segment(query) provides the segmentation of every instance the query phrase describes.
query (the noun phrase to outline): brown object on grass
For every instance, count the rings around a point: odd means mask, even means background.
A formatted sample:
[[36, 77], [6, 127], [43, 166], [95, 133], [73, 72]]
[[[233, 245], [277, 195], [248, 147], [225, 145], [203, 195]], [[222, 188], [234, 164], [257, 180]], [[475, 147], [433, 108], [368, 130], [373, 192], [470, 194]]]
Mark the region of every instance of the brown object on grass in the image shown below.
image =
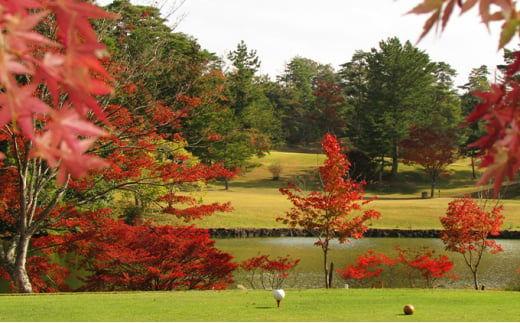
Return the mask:
[[410, 315], [414, 313], [415, 311], [415, 309], [413, 305], [409, 304], [405, 305], [403, 310], [406, 315]]

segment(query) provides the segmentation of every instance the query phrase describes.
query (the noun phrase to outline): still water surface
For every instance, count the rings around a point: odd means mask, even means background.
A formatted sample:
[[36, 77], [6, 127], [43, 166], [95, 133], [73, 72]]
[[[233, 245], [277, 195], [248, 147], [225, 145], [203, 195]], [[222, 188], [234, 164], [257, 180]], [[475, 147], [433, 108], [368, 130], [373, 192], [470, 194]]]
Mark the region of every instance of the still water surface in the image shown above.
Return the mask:
[[[223, 251], [231, 253], [237, 262], [263, 254], [269, 254], [271, 259], [290, 254], [292, 258], [301, 258], [300, 262], [293, 272], [286, 278], [283, 288], [320, 288], [324, 287], [323, 256], [321, 248], [314, 246], [315, 238], [307, 238], [291, 237], [289, 238], [258, 238], [236, 239], [217, 239], [216, 246]], [[471, 272], [465, 263], [462, 255], [445, 251], [441, 239], [407, 238], [365, 238], [343, 244], [333, 241], [329, 254], [329, 260], [334, 262], [335, 269], [344, 269], [347, 264], [354, 264], [359, 255], [363, 255], [369, 250], [373, 250], [391, 257], [398, 255], [393, 246], [398, 246], [402, 249], [426, 247], [436, 250], [436, 255], [441, 254], [447, 255], [454, 264], [453, 273], [461, 279], [453, 281], [447, 278], [442, 278], [436, 281], [435, 285], [448, 288], [473, 288], [473, 282]], [[517, 270], [520, 266], [520, 240], [505, 240], [496, 240], [504, 249], [504, 253], [494, 254], [486, 253], [479, 267], [479, 282], [489, 288], [515, 288], [520, 287], [520, 275]], [[391, 268], [385, 271], [379, 280], [384, 282], [384, 287], [425, 287], [425, 280], [419, 276], [415, 277], [411, 280], [403, 272], [402, 267]], [[236, 284], [242, 284], [249, 288], [250, 286], [242, 273], [236, 271], [235, 278]], [[375, 282], [348, 281], [350, 287], [370, 287]], [[335, 272], [333, 280], [333, 287], [344, 287], [345, 281]]]

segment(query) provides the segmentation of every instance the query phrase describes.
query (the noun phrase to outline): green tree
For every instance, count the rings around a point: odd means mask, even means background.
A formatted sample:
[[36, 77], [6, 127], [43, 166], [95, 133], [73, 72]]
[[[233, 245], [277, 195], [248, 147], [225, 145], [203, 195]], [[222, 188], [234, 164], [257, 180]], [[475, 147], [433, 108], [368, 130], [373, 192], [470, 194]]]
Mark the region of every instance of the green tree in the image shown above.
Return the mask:
[[434, 84], [429, 88], [430, 92], [429, 96], [430, 100], [426, 101], [427, 107], [419, 117], [417, 123], [424, 127], [435, 123], [437, 128], [441, 127], [444, 131], [455, 128], [462, 122], [461, 100], [454, 84], [453, 80], [456, 75], [456, 71], [448, 64], [444, 62], [437, 62], [434, 74], [436, 80]]
[[431, 61], [428, 55], [415, 47], [408, 41], [404, 45], [395, 37], [379, 42], [379, 48], [372, 48], [370, 52], [361, 56], [366, 67], [366, 94], [364, 98], [361, 111], [357, 112], [360, 122], [361, 130], [357, 143], [358, 147], [364, 146], [373, 157], [381, 158], [382, 168], [385, 155], [392, 158], [392, 176], [396, 176], [398, 171], [399, 151], [398, 143], [407, 138], [409, 127], [417, 122], [418, 118], [428, 113], [428, 109], [432, 107], [430, 94], [436, 81], [435, 72], [437, 71], [436, 64]]
[[177, 98], [184, 95], [191, 96], [198, 96], [205, 85], [199, 86], [198, 80], [205, 73], [219, 65], [219, 60], [215, 55], [201, 49], [199, 44], [191, 37], [181, 33], [175, 33], [166, 25], [167, 21], [161, 17], [160, 9], [150, 6], [133, 5], [127, 0], [116, 0], [106, 7], [107, 11], [121, 14], [119, 21], [104, 21], [95, 25], [101, 38], [108, 46], [112, 57], [113, 69], [117, 69], [116, 88], [122, 89], [131, 87], [133, 91], [119, 91], [110, 103], [133, 107], [137, 110], [142, 109], [148, 105], [150, 101], [159, 100], [171, 106], [178, 104]]
[[[356, 51], [352, 57], [351, 61], [341, 65], [341, 69], [338, 73], [340, 80], [340, 84], [343, 88], [346, 102], [352, 106], [347, 122], [348, 122], [348, 137], [352, 139], [355, 142], [359, 141], [359, 135], [361, 132], [361, 115], [363, 111], [364, 102], [366, 101], [368, 69], [366, 59], [368, 53], [363, 51]], [[362, 147], [358, 147], [360, 150]]]
[[[491, 87], [488, 79], [489, 73], [487, 65], [481, 65], [480, 67], [472, 69], [468, 78], [468, 82], [461, 87], [463, 91], [461, 97], [462, 113], [464, 117], [469, 116], [475, 109], [478, 104], [482, 101], [480, 98], [473, 94], [473, 92], [488, 91]], [[475, 159], [477, 152], [480, 148], [470, 145], [486, 134], [482, 121], [466, 126], [464, 129], [465, 140], [462, 146], [462, 153], [467, 156], [471, 156], [472, 172], [472, 178], [476, 180]]]
[[324, 65], [307, 58], [296, 56], [286, 66], [284, 73], [277, 78], [279, 91], [275, 101], [277, 109], [281, 119], [284, 139], [288, 144], [295, 145], [306, 143], [319, 141], [323, 133], [316, 122], [316, 112], [320, 115], [322, 110], [316, 107], [317, 97], [313, 94], [319, 87], [319, 83], [327, 84], [328, 83], [337, 84], [338, 78], [333, 69], [330, 65]]
[[229, 81], [229, 92], [230, 106], [237, 116], [241, 115], [245, 108], [249, 106], [259, 98], [260, 93], [259, 93], [255, 83], [255, 74], [257, 73], [261, 63], [257, 55], [256, 50], [248, 50], [248, 49], [244, 41], [242, 40], [234, 51], [228, 53], [227, 58], [230, 60], [233, 67], [231, 71], [225, 74]]

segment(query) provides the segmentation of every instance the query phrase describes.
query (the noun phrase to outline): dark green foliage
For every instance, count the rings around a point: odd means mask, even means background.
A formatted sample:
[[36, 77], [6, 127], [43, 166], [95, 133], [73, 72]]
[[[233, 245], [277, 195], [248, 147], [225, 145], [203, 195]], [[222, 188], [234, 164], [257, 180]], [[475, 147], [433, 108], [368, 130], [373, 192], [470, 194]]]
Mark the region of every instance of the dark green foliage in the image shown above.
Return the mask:
[[452, 79], [454, 72], [447, 64], [432, 62], [427, 54], [415, 47], [408, 41], [403, 44], [395, 37], [379, 42], [379, 48], [372, 48], [370, 52], [356, 52], [351, 61], [342, 65], [341, 76], [347, 98], [354, 108], [351, 114], [350, 136], [353, 143], [368, 154], [372, 159], [380, 162], [380, 173], [383, 169], [384, 157], [392, 157], [392, 177], [397, 175], [400, 154], [398, 143], [407, 138], [409, 126], [431, 122], [432, 118], [451, 126], [458, 124], [460, 120], [460, 103], [453, 88]]
[[377, 164], [365, 153], [359, 150], [353, 150], [347, 152], [347, 158], [351, 164], [349, 170], [349, 177], [356, 181], [361, 181], [363, 180], [369, 182], [377, 178]]
[[141, 206], [137, 206], [133, 205], [134, 206], [129, 206], [125, 208], [124, 207], [123, 213], [120, 217], [124, 220], [124, 223], [129, 225], [133, 225], [138, 222], [136, 221], [142, 220], [145, 213], [145, 209]]

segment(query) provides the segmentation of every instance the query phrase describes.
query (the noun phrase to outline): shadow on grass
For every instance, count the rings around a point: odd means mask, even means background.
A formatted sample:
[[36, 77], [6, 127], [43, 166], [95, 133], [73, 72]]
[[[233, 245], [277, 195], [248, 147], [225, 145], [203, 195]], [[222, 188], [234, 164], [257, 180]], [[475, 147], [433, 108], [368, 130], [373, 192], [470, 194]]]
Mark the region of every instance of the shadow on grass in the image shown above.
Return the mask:
[[[384, 174], [382, 186], [375, 181], [365, 184], [364, 189], [367, 194], [367, 199], [371, 195], [377, 195], [381, 199], [395, 200], [414, 199], [422, 199], [422, 192], [427, 192], [429, 198], [431, 186], [430, 178], [421, 170], [401, 170], [395, 179], [391, 178], [389, 174]], [[253, 179], [245, 180], [241, 178], [229, 181], [229, 186], [230, 190], [237, 189], [270, 189], [277, 190], [285, 186], [289, 182], [293, 183], [303, 191], [309, 191], [317, 190], [321, 184], [319, 178], [317, 169], [313, 169], [286, 176], [282, 175], [279, 179], [275, 180], [271, 178]], [[439, 178], [435, 187], [435, 191], [449, 189], [455, 187], [472, 187], [477, 181], [472, 178], [472, 174], [471, 170], [461, 170], [451, 173], [448, 177]], [[515, 188], [511, 187], [507, 192], [507, 198], [518, 198], [520, 195], [520, 186]], [[393, 194], [408, 195], [405, 197], [393, 197], [385, 198], [380, 195]], [[221, 188], [225, 184], [220, 181], [215, 184]]]
[[267, 188], [278, 189], [285, 186], [289, 182], [293, 183], [298, 187], [305, 191], [308, 190], [316, 190], [319, 185], [319, 178], [316, 170], [310, 170], [301, 172], [292, 176], [287, 177], [283, 176], [276, 180], [269, 178], [253, 180], [243, 181], [235, 181], [231, 180], [229, 183], [230, 188], [243, 188], [247, 189], [258, 188]]

